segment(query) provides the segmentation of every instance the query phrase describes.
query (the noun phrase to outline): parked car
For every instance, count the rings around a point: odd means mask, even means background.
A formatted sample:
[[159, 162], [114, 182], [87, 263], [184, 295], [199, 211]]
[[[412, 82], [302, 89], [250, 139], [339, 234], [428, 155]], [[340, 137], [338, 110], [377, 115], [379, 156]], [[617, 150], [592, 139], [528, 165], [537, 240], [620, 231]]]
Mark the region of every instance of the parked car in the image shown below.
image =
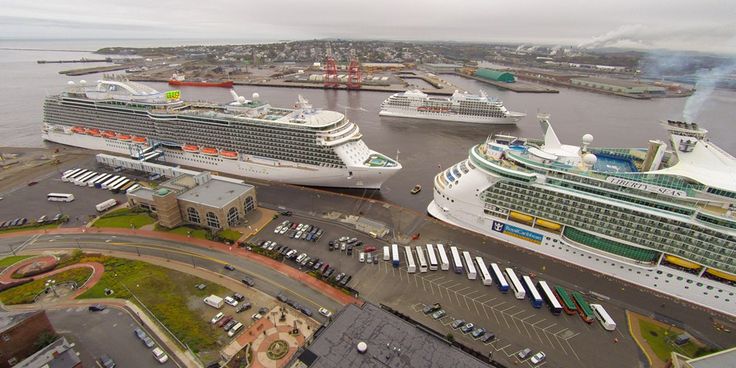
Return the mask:
[[21, 221], [20, 219], [19, 225], [21, 225], [21, 226], [26, 224], [27, 222], [27, 218], [21, 218]]
[[277, 295], [277, 299], [281, 302], [285, 302], [289, 299], [284, 294], [280, 293]]
[[292, 211], [281, 211], [280, 214], [284, 216], [292, 216]]
[[352, 238], [348, 240], [347, 243], [354, 244], [358, 241], [357, 238]]
[[467, 322], [461, 329], [461, 330], [463, 333], [467, 333], [473, 330], [474, 326], [474, 324], [470, 322]]
[[546, 354], [545, 353], [540, 351], [531, 358], [530, 360], [532, 364], [537, 365], [541, 363], [545, 360], [546, 356]]
[[236, 309], [236, 313], [240, 313], [244, 311], [248, 310], [252, 308], [252, 304], [249, 302], [242, 302]]
[[364, 252], [360, 252], [359, 255], [359, 262], [363, 263], [364, 261], [365, 263], [365, 254]]
[[256, 320], [260, 320], [263, 316], [259, 313], [256, 313], [251, 316], [251, 319]]
[[267, 249], [269, 245], [273, 242], [269, 241], [265, 241], [267, 242], [262, 243], [261, 247], [265, 249]]
[[58, 221], [63, 217], [62, 213], [57, 213], [53, 218], [52, 222], [53, 221]]
[[373, 259], [373, 263], [376, 264], [378, 264], [379, 259], [378, 255], [374, 255]]
[[480, 327], [472, 331], [471, 336], [476, 339], [482, 336], [486, 333], [486, 330], [484, 328]]
[[340, 283], [342, 286], [346, 286], [352, 278], [352, 276], [350, 275], [346, 275], [348, 276], [344, 277]]
[[327, 273], [328, 274], [324, 275], [327, 279], [328, 278], [336, 271], [334, 268], [330, 268]]
[[214, 324], [215, 324], [221, 320], [224, 316], [224, 314], [223, 312], [219, 312], [211, 319], [211, 323]]
[[141, 339], [143, 343], [147, 348], [151, 348], [155, 346], [155, 344], [153, 340], [148, 336], [146, 336], [142, 339]]
[[279, 231], [281, 231], [283, 227], [282, 226], [278, 226], [274, 229], [274, 233], [277, 234], [281, 232]]
[[88, 307], [88, 310], [93, 312], [102, 311], [106, 309], [106, 306], [102, 304], [93, 304]]
[[245, 298], [242, 294], [238, 293], [234, 293], [232, 297], [239, 302], [243, 301]]
[[491, 332], [488, 332], [482, 336], [479, 340], [480, 341], [484, 343], [487, 343], [495, 339], [495, 333]]
[[363, 245], [363, 242], [361, 241], [359, 241], [354, 244], [355, 247], [359, 247]]
[[38, 218], [36, 222], [40, 224], [46, 222], [47, 218], [47, 216], [46, 215], [42, 215], [42, 216]]
[[532, 353], [532, 350], [529, 348], [525, 348], [518, 353], [517, 356], [519, 359], [524, 360], [529, 357]]
[[305, 315], [309, 317], [310, 317], [314, 314], [313, 313], [310, 308], [304, 307], [299, 308], [299, 310]]
[[100, 356], [99, 361], [100, 365], [105, 368], [112, 368], [117, 367], [115, 363], [109, 355], [104, 354]]
[[137, 338], [142, 339], [147, 336], [145, 332], [140, 328], [135, 328], [134, 331], [133, 331]]
[[321, 307], [320, 309], [319, 307], [319, 313], [324, 316], [328, 318], [332, 316], [332, 312], [331, 312], [325, 308]]
[[440, 309], [432, 314], [432, 318], [436, 320], [441, 318], [445, 316], [446, 314], [446, 312], [442, 309]]
[[369, 245], [364, 248], [364, 252], [368, 253], [376, 251], [377, 248], [375, 246]]
[[345, 276], [345, 273], [340, 273], [336, 276], [335, 281], [340, 281], [342, 278], [343, 277]]
[[159, 363], [163, 364], [167, 362], [168, 360], [168, 356], [163, 351], [163, 350], [158, 347], [157, 347], [152, 350], [152, 352], [155, 358]]
[[283, 235], [287, 233], [290, 229], [289, 227], [282, 227], [282, 228], [279, 233], [281, 235]]
[[345, 251], [346, 249], [346, 243], [342, 242], [344, 243], [341, 243], [340, 248], [341, 251]]
[[229, 323], [234, 318], [231, 316], [226, 316], [217, 323], [218, 327], [223, 327]]
[[253, 278], [247, 276], [243, 278], [242, 277], [241, 282], [244, 284], [248, 286], [253, 287], [255, 284], [255, 282]]
[[431, 305], [426, 305], [422, 310], [424, 314], [429, 314], [433, 313], [438, 310], [442, 308], [441, 307], [440, 303], [435, 303]]
[[225, 303], [234, 307], [235, 307], [238, 305], [238, 301], [236, 300], [230, 296], [226, 296], [224, 299], [224, 301]]
[[461, 319], [456, 319], [451, 323], [451, 327], [454, 329], [455, 329], [459, 328], [465, 324], [465, 321]]
[[315, 270], [319, 270], [322, 265], [323, 265], [323, 261], [319, 260], [321, 261], [318, 261], [314, 264], [313, 269]]
[[366, 258], [365, 263], [372, 263], [373, 259], [372, 253], [366, 253]]
[[223, 328], [226, 331], [230, 330], [234, 325], [238, 323], [236, 320], [232, 319], [224, 325]]

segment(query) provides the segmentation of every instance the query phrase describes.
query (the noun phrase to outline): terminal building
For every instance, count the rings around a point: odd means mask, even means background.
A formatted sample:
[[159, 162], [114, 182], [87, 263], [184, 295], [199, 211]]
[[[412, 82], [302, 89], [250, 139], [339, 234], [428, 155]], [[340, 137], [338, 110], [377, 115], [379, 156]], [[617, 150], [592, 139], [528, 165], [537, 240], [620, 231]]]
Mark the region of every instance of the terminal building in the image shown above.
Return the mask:
[[600, 90], [609, 92], [631, 94], [637, 94], [641, 95], [646, 94], [660, 94], [662, 95], [666, 93], [666, 88], [662, 86], [652, 85], [633, 81], [617, 80], [612, 79], [588, 77], [589, 78], [574, 78], [570, 80], [571, 84], [577, 86]]
[[182, 174], [162, 183], [155, 189], [143, 187], [127, 194], [128, 202], [131, 207], [141, 207], [156, 213], [161, 226], [172, 228], [185, 224], [191, 224], [209, 228], [214, 230], [227, 229], [242, 224], [244, 217], [256, 209], [256, 195], [254, 186], [246, 184], [214, 178], [207, 172], [195, 175]]
[[480, 68], [475, 71], [474, 76], [480, 78], [486, 79], [492, 81], [510, 83], [514, 83], [516, 80], [515, 76], [511, 73], [503, 71], [494, 70], [488, 69]]
[[287, 366], [293, 368], [391, 367], [402, 368], [434, 368], [459, 367], [474, 368], [488, 367], [488, 364], [454, 347], [440, 336], [418, 325], [412, 324], [373, 304], [367, 303], [360, 307], [350, 303], [337, 314], [329, 325], [315, 334], [313, 341], [304, 347]]
[[423, 64], [423, 69], [436, 74], [441, 73], [453, 73], [464, 66], [456, 64], [436, 63], [429, 63], [427, 64]]

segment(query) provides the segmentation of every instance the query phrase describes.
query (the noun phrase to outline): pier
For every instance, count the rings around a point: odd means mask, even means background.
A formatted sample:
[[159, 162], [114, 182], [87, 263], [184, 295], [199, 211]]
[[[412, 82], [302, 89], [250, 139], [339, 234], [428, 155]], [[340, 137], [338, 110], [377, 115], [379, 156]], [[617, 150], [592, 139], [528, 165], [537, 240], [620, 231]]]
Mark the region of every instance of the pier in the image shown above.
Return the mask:
[[64, 63], [94, 63], [103, 62], [112, 63], [113, 61], [114, 60], [110, 57], [106, 57], [108, 58], [100, 59], [87, 59], [87, 58], [68, 60], [37, 60], [38, 65], [39, 64]]
[[452, 74], [486, 83], [502, 89], [510, 90], [519, 93], [559, 93], [559, 90], [554, 89], [528, 82], [518, 81], [511, 83], [495, 81], [466, 74], [457, 72]]

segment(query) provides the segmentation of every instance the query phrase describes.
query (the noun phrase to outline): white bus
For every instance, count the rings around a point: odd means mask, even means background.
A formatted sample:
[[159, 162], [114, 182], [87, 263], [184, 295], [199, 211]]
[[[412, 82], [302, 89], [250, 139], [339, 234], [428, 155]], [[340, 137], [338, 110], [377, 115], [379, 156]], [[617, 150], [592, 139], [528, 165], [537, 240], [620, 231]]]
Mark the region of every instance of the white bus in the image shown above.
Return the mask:
[[83, 182], [85, 186], [86, 184], [86, 180], [87, 180], [97, 175], [97, 173], [93, 171], [91, 171], [81, 176], [75, 178], [73, 183], [76, 185], [82, 185]]
[[513, 291], [516, 298], [519, 299], [524, 299], [526, 295], [525, 289], [523, 287], [520, 281], [511, 268], [506, 268], [505, 271], [509, 283]]
[[421, 273], [427, 272], [428, 270], [428, 264], [422, 247], [418, 245], [414, 248], [416, 248], [417, 256], [417, 260], [419, 265], [419, 269]]
[[74, 175], [82, 170], [81, 168], [76, 168], [78, 169], [75, 169], [64, 172], [61, 179], [63, 182], [67, 182], [69, 177], [73, 176]]
[[509, 285], [499, 267], [496, 263], [491, 263], [491, 269], [492, 275], [495, 279], [498, 289], [503, 293], [507, 293], [509, 289]]
[[67, 177], [66, 181], [69, 182], [74, 182], [75, 178], [78, 178], [90, 172], [90, 171], [85, 169], [81, 169], [81, 170]]
[[482, 279], [483, 285], [489, 286], [492, 285], [492, 278], [488, 270], [482, 257], [477, 256], [475, 259]]
[[405, 254], [407, 266], [407, 272], [410, 273], [415, 273], [416, 271], [416, 265], [414, 261], [413, 254], [410, 246], [405, 246]]
[[398, 268], [400, 265], [400, 260], [399, 256], [398, 245], [396, 244], [392, 244], [392, 264], [394, 268]]
[[477, 279], [477, 273], [473, 260], [468, 251], [463, 251], [462, 254], [463, 258], [465, 262], [467, 277], [469, 280], [473, 280]]
[[590, 304], [590, 306], [593, 310], [597, 318], [605, 330], [612, 331], [616, 329], [616, 324], [603, 307], [602, 305], [598, 304]]
[[75, 199], [73, 194], [61, 193], [48, 193], [47, 196], [47, 200], [49, 201], [66, 202], [70, 202], [74, 200]]
[[87, 186], [95, 180], [103, 176], [104, 174], [97, 173], [91, 177], [86, 179], [79, 184], [82, 186]]
[[126, 178], [123, 179], [123, 180], [113, 184], [111, 187], [108, 187], [109, 190], [117, 193], [121, 187], [125, 185], [129, 182], [130, 182], [130, 179]]
[[114, 176], [104, 181], [103, 182], [100, 187], [100, 188], [105, 189], [107, 189], [107, 186], [120, 178], [120, 176]]
[[134, 185], [127, 189], [126, 192], [126, 193], [130, 193], [136, 190], [142, 186], [139, 184], [134, 184]]
[[391, 257], [390, 251], [390, 247], [388, 246], [383, 246], [383, 260], [386, 261], [390, 261]]
[[432, 244], [426, 244], [426, 247], [429, 264], [429, 270], [434, 271], [438, 270], [438, 265], [437, 258], [434, 252]]
[[126, 177], [121, 176], [117, 179], [107, 184], [107, 186], [106, 188], [103, 184], [103, 189], [108, 189], [108, 190], [114, 187], [114, 186], [127, 179]]
[[457, 247], [451, 246], [450, 248], [452, 260], [453, 262], [453, 269], [455, 273], [462, 274], [464, 271], [463, 265], [458, 251]]
[[443, 244], [437, 244], [437, 248], [440, 262], [440, 269], [445, 271], [449, 270], [449, 261]]
[[550, 310], [554, 314], [560, 314], [563, 308], [555, 295], [552, 290], [549, 286], [545, 281], [539, 280], [537, 285], [541, 292], [543, 298], [547, 304]]
[[101, 175], [101, 176], [94, 180], [88, 183], [89, 188], [90, 187], [94, 187], [97, 183], [101, 183], [102, 182], [108, 178], [112, 176], [112, 174], [106, 173], [105, 173]]
[[541, 308], [543, 301], [541, 296], [538, 290], [531, 279], [528, 275], [523, 275], [522, 278], [523, 285], [524, 285], [529, 297], [531, 303], [534, 308]]

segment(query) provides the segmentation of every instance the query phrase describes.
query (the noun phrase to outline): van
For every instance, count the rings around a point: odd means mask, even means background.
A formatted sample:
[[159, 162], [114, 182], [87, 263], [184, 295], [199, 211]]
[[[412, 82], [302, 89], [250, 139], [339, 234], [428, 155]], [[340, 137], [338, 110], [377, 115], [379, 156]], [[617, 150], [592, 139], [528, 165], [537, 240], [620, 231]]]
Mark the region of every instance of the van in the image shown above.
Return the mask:
[[383, 260], [386, 261], [390, 261], [391, 259], [390, 250], [389, 246], [384, 246], [383, 249]]
[[364, 252], [360, 252], [359, 255], [359, 262], [363, 263], [364, 261], [365, 263], [365, 254]]
[[242, 328], [243, 324], [239, 322], [233, 326], [228, 332], [228, 336], [231, 337], [232, 337]]

